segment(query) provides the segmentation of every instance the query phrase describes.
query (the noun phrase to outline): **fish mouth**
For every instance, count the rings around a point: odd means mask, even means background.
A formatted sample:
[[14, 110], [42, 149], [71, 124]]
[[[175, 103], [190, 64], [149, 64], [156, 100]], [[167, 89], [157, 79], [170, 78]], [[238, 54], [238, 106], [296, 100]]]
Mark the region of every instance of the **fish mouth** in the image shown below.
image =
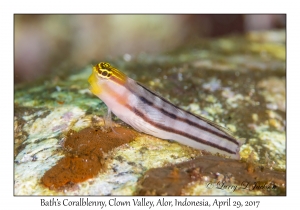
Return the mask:
[[91, 75], [90, 75], [88, 79], [88, 83], [90, 84], [89, 88], [92, 93], [96, 95], [99, 95], [101, 92], [101, 88], [99, 84], [98, 83], [99, 78], [97, 78], [97, 74], [93, 71]]
[[93, 78], [92, 80], [93, 73], [89, 76], [88, 81], [88, 82], [91, 86], [92, 84], [92, 82]]

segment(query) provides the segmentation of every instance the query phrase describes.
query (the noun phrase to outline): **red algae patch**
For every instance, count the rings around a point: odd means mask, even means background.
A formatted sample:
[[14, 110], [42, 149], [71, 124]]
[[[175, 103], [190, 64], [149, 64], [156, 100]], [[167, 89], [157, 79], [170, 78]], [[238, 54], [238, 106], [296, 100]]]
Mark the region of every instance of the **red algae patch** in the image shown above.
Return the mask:
[[50, 188], [58, 189], [67, 185], [84, 181], [97, 175], [104, 167], [104, 155], [113, 149], [123, 144], [131, 142], [136, 137], [137, 133], [131, 129], [123, 127], [118, 127], [114, 128], [114, 131], [106, 132], [101, 129], [92, 128], [88, 127], [78, 132], [71, 130], [68, 133], [65, 141], [63, 147], [66, 153], [66, 156], [44, 174], [41, 180], [44, 185]]

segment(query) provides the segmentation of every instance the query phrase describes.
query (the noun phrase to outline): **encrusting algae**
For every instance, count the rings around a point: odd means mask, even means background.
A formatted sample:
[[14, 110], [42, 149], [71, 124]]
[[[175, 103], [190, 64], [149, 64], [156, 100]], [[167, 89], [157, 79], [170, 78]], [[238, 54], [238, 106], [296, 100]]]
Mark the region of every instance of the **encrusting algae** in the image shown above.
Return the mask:
[[[173, 196], [186, 195], [199, 195], [197, 187], [200, 184], [204, 185], [206, 190], [204, 192], [209, 195], [213, 190], [216, 194], [219, 191], [223, 191], [223, 193], [234, 194], [238, 195], [242, 193], [246, 195], [256, 194], [260, 192], [265, 194], [274, 195], [286, 195], [285, 184], [285, 172], [276, 171], [250, 163], [209, 155], [196, 157], [195, 159], [177, 164], [164, 167], [153, 168], [149, 170], [139, 179], [137, 189], [134, 195], [150, 195], [154, 196], [161, 195], [169, 195]], [[235, 170], [229, 170], [229, 166], [233, 169]]]
[[59, 189], [66, 186], [81, 182], [94, 177], [105, 167], [104, 161], [106, 157], [105, 155], [112, 150], [117, 147], [132, 141], [137, 134], [134, 130], [123, 127], [116, 127], [111, 131], [107, 132], [100, 129], [88, 127], [78, 132], [71, 130], [68, 133], [65, 141], [63, 145], [64, 150], [67, 154], [54, 166], [44, 174], [41, 180], [44, 185], [52, 189]]

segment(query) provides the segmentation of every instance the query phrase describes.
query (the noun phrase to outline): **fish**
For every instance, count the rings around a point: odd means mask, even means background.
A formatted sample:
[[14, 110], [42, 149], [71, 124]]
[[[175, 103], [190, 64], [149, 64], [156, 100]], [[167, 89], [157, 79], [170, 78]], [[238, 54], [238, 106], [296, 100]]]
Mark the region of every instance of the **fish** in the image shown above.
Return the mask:
[[104, 102], [108, 108], [109, 115], [112, 112], [120, 119], [138, 131], [144, 133], [163, 139], [176, 141], [180, 143], [200, 150], [204, 150], [214, 154], [217, 153], [233, 159], [240, 159], [239, 151], [242, 144], [232, 133], [225, 128], [201, 116], [196, 115], [173, 104], [153, 91], [125, 75], [125, 74], [106, 62], [101, 62], [92, 67], [92, 73], [88, 79], [90, 86], [90, 91]]

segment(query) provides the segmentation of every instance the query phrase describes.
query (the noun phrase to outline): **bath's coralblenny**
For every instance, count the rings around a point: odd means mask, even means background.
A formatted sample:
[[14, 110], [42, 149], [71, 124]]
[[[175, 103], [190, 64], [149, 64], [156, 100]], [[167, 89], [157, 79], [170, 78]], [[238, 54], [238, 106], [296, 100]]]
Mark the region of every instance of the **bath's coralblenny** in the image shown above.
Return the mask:
[[241, 143], [224, 128], [204, 118], [183, 110], [128, 77], [117, 69], [113, 67], [108, 63], [102, 62], [93, 67], [92, 73], [88, 80], [90, 84], [90, 90], [104, 102], [108, 106], [109, 112], [111, 111], [122, 120], [137, 130], [160, 138], [174, 140], [181, 143], [198, 149], [202, 149], [214, 153], [218, 153], [226, 155], [239, 160], [239, 149]]

